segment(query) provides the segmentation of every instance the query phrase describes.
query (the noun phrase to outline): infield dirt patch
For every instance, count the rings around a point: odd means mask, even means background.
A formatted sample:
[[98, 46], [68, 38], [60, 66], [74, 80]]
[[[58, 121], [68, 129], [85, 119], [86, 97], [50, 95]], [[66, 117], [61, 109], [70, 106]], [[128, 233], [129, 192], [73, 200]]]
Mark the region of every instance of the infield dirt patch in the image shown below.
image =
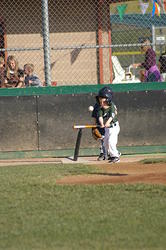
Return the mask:
[[[39, 164], [72, 164], [77, 163], [89, 165], [94, 168], [94, 172], [87, 175], [67, 176], [63, 178], [56, 181], [57, 184], [107, 184], [115, 184], [122, 183], [127, 184], [142, 183], [157, 184], [161, 184], [166, 185], [166, 163], [161, 163], [145, 164], [141, 162], [141, 160], [155, 158], [155, 159], [162, 158], [166, 158], [166, 154], [160, 155], [147, 155], [125, 156], [121, 156], [121, 163], [111, 164], [105, 161], [100, 162], [96, 160], [96, 157], [79, 157], [78, 161], [74, 162], [69, 158], [52, 158], [20, 159], [16, 159], [0, 160], [0, 167], [9, 166]], [[95, 171], [96, 166], [100, 171]]]
[[94, 165], [101, 169], [101, 172], [96, 172], [86, 175], [81, 175], [64, 177], [63, 179], [57, 180], [56, 184], [112, 184], [124, 183], [129, 184], [141, 183], [156, 184], [161, 184], [166, 185], [166, 163], [144, 164], [140, 162], [130, 162], [126, 163], [122, 162], [123, 163], [112, 164], [108, 163], [102, 164], [99, 163]]

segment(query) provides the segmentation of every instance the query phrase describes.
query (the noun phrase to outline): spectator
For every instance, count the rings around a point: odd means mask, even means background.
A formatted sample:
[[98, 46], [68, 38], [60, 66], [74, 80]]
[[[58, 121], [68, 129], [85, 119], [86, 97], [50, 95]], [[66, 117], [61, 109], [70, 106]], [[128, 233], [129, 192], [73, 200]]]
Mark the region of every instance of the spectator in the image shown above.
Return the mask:
[[19, 69], [18, 65], [18, 61], [16, 60], [15, 56], [11, 55], [10, 56], [9, 55], [7, 59], [6, 76], [6, 87], [8, 88], [15, 87], [19, 88], [24, 87], [24, 74], [23, 70]]
[[0, 57], [0, 88], [4, 88], [5, 86], [5, 69], [4, 65], [5, 61], [4, 63], [4, 58], [2, 57]]
[[156, 64], [156, 56], [155, 52], [152, 48], [148, 39], [146, 39], [142, 44], [141, 49], [145, 54], [145, 61], [142, 63], [138, 63], [131, 65], [135, 68], [140, 67], [144, 69], [140, 71], [140, 80], [143, 82], [157, 82], [161, 81], [161, 77], [160, 72]]
[[160, 58], [159, 59], [159, 69], [162, 77], [162, 81], [164, 81], [165, 83], [166, 79], [166, 50], [165, 48], [165, 52], [161, 54]]
[[40, 80], [37, 75], [34, 74], [34, 65], [32, 64], [26, 64], [24, 65], [25, 81], [25, 86], [28, 87], [32, 86], [33, 87], [42, 87], [42, 84]]

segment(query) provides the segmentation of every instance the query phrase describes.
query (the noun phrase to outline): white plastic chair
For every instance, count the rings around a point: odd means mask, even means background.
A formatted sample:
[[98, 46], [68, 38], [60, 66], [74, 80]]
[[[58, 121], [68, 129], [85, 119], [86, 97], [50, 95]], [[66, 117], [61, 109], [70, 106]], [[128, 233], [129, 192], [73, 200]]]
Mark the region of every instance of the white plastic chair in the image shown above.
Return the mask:
[[166, 82], [166, 73], [163, 73], [161, 74], [162, 78], [162, 82]]
[[133, 75], [131, 72], [131, 66], [129, 66], [129, 70], [126, 74], [125, 70], [122, 67], [117, 57], [118, 56], [112, 56], [112, 62], [114, 74], [115, 77], [112, 83], [136, 83], [141, 81]]

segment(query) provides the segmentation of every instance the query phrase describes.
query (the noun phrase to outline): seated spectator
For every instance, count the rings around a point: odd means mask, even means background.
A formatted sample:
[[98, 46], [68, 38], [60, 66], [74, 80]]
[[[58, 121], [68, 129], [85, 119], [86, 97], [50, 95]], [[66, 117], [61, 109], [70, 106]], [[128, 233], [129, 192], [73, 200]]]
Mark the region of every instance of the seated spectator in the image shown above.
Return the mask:
[[156, 64], [156, 56], [155, 52], [152, 48], [148, 39], [146, 39], [142, 44], [141, 49], [145, 54], [145, 61], [142, 63], [137, 63], [132, 65], [134, 69], [135, 68], [140, 67], [143, 69], [141, 70], [140, 71], [140, 80], [143, 82], [159, 82], [161, 81], [161, 77], [160, 72]]
[[5, 69], [4, 65], [5, 61], [4, 63], [4, 58], [2, 57], [0, 57], [0, 88], [4, 88], [5, 86]]
[[25, 86], [28, 87], [32, 86], [33, 87], [42, 87], [42, 84], [40, 80], [37, 75], [34, 74], [34, 65], [32, 64], [26, 64], [24, 65], [25, 81]]
[[158, 64], [160, 72], [162, 77], [162, 81], [166, 82], [166, 49], [165, 52], [161, 54], [160, 58], [159, 59], [159, 66]]
[[24, 87], [24, 71], [20, 69], [19, 69], [18, 65], [18, 61], [16, 59], [13, 55], [9, 55], [11, 56], [8, 56], [7, 60], [6, 73], [6, 87], [8, 88], [15, 87], [19, 88]]

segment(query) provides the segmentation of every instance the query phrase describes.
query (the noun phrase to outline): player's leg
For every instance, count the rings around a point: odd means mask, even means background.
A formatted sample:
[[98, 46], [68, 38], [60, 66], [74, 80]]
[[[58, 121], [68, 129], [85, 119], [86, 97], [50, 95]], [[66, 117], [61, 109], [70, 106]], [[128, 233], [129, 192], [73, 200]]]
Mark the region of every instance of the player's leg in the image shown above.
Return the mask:
[[103, 143], [103, 147], [105, 151], [105, 154], [108, 158], [109, 151], [109, 147], [108, 143], [109, 137], [109, 128], [105, 128], [105, 133]]
[[121, 155], [117, 149], [118, 135], [120, 131], [119, 123], [117, 121], [116, 126], [114, 126], [110, 128], [109, 129], [108, 147], [108, 149], [110, 153], [110, 162], [119, 162], [120, 158], [120, 154]]
[[98, 158], [99, 161], [106, 160], [107, 158], [107, 152], [104, 145], [105, 130], [104, 128], [100, 128], [99, 130], [102, 136], [102, 138], [100, 140], [100, 154]]
[[103, 137], [100, 141], [100, 153], [98, 157], [98, 159], [99, 161], [106, 160], [106, 156], [104, 144], [104, 139]]

